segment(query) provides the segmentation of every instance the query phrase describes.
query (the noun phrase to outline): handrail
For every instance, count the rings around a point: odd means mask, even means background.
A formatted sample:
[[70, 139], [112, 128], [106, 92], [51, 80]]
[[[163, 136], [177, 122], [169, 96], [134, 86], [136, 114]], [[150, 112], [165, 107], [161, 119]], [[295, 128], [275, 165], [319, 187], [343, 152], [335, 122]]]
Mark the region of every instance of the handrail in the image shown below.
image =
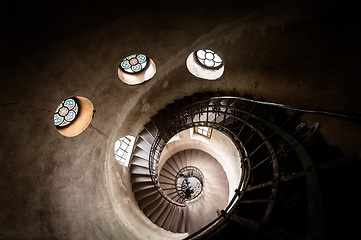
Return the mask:
[[[246, 189], [249, 183], [251, 168], [250, 160], [247, 152], [239, 136], [242, 129], [237, 131], [231, 127], [225, 126], [226, 118], [230, 117], [239, 122], [246, 124], [249, 118], [264, 124], [269, 128], [275, 130], [280, 135], [285, 136], [285, 133], [270, 122], [264, 121], [243, 108], [237, 104], [246, 101], [256, 104], [265, 104], [286, 109], [293, 109], [297, 111], [302, 111], [299, 109], [291, 108], [287, 106], [278, 104], [263, 102], [237, 97], [214, 97], [187, 105], [166, 118], [163, 134], [167, 135], [173, 135], [186, 129], [197, 126], [207, 126], [219, 130], [228, 136], [234, 143], [238, 149], [241, 165], [241, 178], [238, 186], [235, 190], [235, 193], [227, 206], [221, 212], [222, 214], [205, 226], [184, 239], [192, 239], [203, 234], [217, 224], [222, 224], [226, 216], [231, 215]], [[163, 197], [173, 204], [184, 208], [185, 205], [171, 200], [162, 190], [158, 181], [158, 162], [161, 153], [166, 144], [163, 140], [163, 136], [158, 133], [151, 147], [149, 158], [149, 167], [152, 180], [157, 189]], [[322, 113], [332, 115], [331, 112], [320, 111], [316, 113]], [[299, 149], [303, 155], [304, 149]], [[345, 117], [343, 114], [338, 117]], [[246, 119], [241, 117], [246, 115]], [[233, 102], [234, 106], [229, 103]], [[357, 119], [357, 117], [352, 119]]]
[[183, 192], [182, 187], [182, 182], [180, 182], [179, 184], [178, 179], [182, 178], [182, 175], [184, 175], [184, 172], [192, 171], [192, 175], [183, 177], [193, 177], [197, 179], [201, 184], [203, 189], [204, 182], [203, 181], [204, 177], [202, 172], [197, 167], [191, 166], [186, 166], [181, 169], [180, 169], [175, 178], [175, 183], [174, 183], [176, 187], [176, 191], [180, 197], [184, 200], [188, 200], [196, 198], [201, 192], [203, 190], [201, 190], [191, 198], [187, 198]]
[[171, 200], [167, 195], [162, 189], [160, 186], [158, 179], [158, 165], [160, 154], [166, 143], [161, 144], [161, 136], [158, 134], [153, 142], [149, 155], [149, 169], [151, 178], [153, 183], [155, 187], [162, 197], [170, 203], [180, 207], [184, 207], [187, 205]]
[[[210, 99], [189, 105], [183, 108], [183, 111], [179, 111], [171, 117], [167, 119], [167, 127], [172, 130], [173, 135], [181, 131], [191, 127], [207, 125], [208, 126], [219, 130], [228, 135], [238, 148], [241, 164], [241, 177], [239, 185], [235, 192], [235, 193], [228, 205], [224, 210], [225, 214], [232, 210], [240, 198], [244, 190], [243, 189], [247, 184], [249, 177], [250, 166], [246, 151], [236, 133], [232, 132], [232, 130], [224, 126], [224, 122], [217, 123], [216, 118], [222, 114], [228, 115], [230, 116], [236, 114], [235, 108], [224, 105], [209, 105]], [[166, 143], [162, 139], [162, 135], [158, 134], [152, 144], [149, 157], [149, 167], [152, 180], [156, 188], [164, 199], [165, 198], [168, 202], [180, 207], [185, 207], [186, 205], [174, 201], [167, 196], [160, 186], [158, 179], [158, 165], [160, 154]], [[216, 219], [192, 235], [199, 234], [222, 218], [216, 218]], [[185, 118], [187, 119], [191, 118], [191, 123], [188, 123], [181, 120]], [[205, 113], [206, 115], [205, 121], [199, 117]], [[199, 116], [198, 121], [194, 121], [195, 116]], [[174, 129], [175, 125], [178, 129]], [[171, 125], [173, 128], [169, 128]]]
[[210, 98], [206, 100], [202, 100], [198, 102], [193, 103], [186, 106], [177, 111], [174, 115], [176, 115], [180, 112], [184, 111], [184, 109], [188, 108], [192, 108], [193, 105], [197, 105], [201, 102], [208, 102], [214, 100], [219, 100], [230, 99], [243, 101], [262, 105], [266, 105], [284, 109], [298, 111], [296, 112], [301, 112], [308, 113], [324, 115], [328, 116], [341, 118], [354, 121], [361, 121], [361, 116], [359, 115], [342, 112], [329, 110], [317, 109], [310, 109], [293, 107], [288, 105], [277, 103], [266, 101], [256, 100], [243, 97], [229, 96], [223, 96], [221, 97], [210, 97]]

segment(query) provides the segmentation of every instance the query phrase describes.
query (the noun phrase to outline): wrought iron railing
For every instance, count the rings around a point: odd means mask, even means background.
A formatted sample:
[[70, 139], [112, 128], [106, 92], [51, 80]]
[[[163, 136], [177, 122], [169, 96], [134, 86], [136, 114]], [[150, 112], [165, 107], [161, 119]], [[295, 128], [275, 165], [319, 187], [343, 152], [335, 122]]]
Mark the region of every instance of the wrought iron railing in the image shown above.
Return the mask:
[[175, 178], [175, 188], [179, 196], [184, 200], [189, 200], [194, 199], [200, 195], [203, 189], [204, 185], [204, 180], [203, 182], [204, 177], [201, 171], [197, 168], [193, 166], [187, 166], [180, 169]]
[[[172, 200], [162, 189], [158, 180], [158, 164], [161, 153], [166, 144], [165, 138], [167, 139], [170, 134], [172, 136], [178, 133], [189, 128], [197, 126], [207, 126], [218, 130], [229, 136], [229, 137], [234, 143], [238, 150], [239, 154], [241, 173], [241, 180], [234, 196], [226, 209], [230, 211], [242, 194], [242, 191], [248, 181], [249, 175], [249, 163], [247, 153], [245, 149], [242, 145], [242, 141], [238, 137], [238, 132], [233, 132], [232, 129], [225, 126], [225, 119], [230, 116], [236, 117], [239, 114], [236, 108], [227, 105], [215, 104], [213, 98], [208, 100], [192, 104], [175, 113], [173, 116], [165, 120], [167, 124], [164, 129], [161, 130], [156, 137], [151, 147], [149, 158], [149, 167], [152, 180], [156, 188], [159, 192], [168, 202], [181, 207], [185, 207], [186, 205]], [[219, 100], [226, 100], [223, 98]], [[163, 131], [170, 131], [166, 133]]]
[[[262, 164], [267, 161], [271, 164], [273, 171], [271, 180], [262, 184], [267, 184], [272, 186], [272, 191], [270, 196], [262, 219], [258, 225], [263, 225], [267, 223], [275, 203], [275, 196], [280, 178], [278, 167], [278, 159], [279, 153], [269, 139], [277, 139], [276, 143], [282, 143], [286, 144], [288, 148], [293, 150], [302, 164], [304, 169], [308, 169], [312, 162], [307, 152], [302, 145], [291, 135], [275, 124], [271, 120], [252, 113], [254, 107], [258, 105], [265, 105], [264, 103], [236, 97], [214, 97], [207, 100], [201, 101], [188, 105], [169, 116], [164, 116], [164, 125], [155, 139], [151, 147], [149, 159], [150, 174], [155, 186], [161, 195], [171, 203], [181, 207], [185, 207], [185, 205], [171, 200], [164, 192], [161, 188], [158, 179], [158, 164], [160, 155], [170, 137], [184, 130], [198, 126], [204, 126], [216, 129], [227, 135], [233, 142], [238, 150], [240, 162], [241, 176], [239, 184], [227, 207], [221, 211], [221, 215], [202, 228], [190, 235], [185, 239], [196, 239], [206, 233], [212, 231], [215, 227], [223, 224], [227, 217], [233, 214], [235, 208], [245, 192], [249, 184], [253, 169], [257, 169]], [[246, 145], [250, 145], [255, 135], [259, 139], [260, 143], [247, 153]], [[317, 182], [317, 176], [312, 172], [308, 172], [307, 183]], [[311, 212], [317, 212], [318, 202], [310, 203]], [[255, 157], [261, 151], [265, 152], [268, 156], [262, 159]], [[317, 184], [309, 185], [312, 193], [317, 194]], [[271, 104], [268, 106], [287, 109], [287, 106], [282, 106]], [[248, 131], [247, 139], [244, 139], [244, 131]]]

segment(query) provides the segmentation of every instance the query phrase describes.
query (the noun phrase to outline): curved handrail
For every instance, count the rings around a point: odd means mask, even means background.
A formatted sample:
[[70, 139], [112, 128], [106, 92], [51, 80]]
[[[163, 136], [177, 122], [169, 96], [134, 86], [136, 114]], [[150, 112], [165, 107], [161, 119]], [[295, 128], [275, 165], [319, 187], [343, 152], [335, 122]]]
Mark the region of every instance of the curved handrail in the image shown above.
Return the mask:
[[158, 133], [154, 140], [149, 154], [149, 169], [151, 178], [154, 185], [156, 189], [164, 199], [168, 201], [170, 203], [180, 207], [184, 207], [187, 205], [171, 200], [167, 195], [162, 189], [158, 180], [158, 164], [161, 152], [166, 144], [162, 140], [161, 142], [162, 137]]
[[[233, 110], [234, 109], [223, 105], [209, 105], [210, 99], [189, 105], [183, 108], [183, 111], [179, 111], [171, 117], [167, 119], [167, 128], [173, 130], [173, 135], [186, 129], [197, 126], [202, 126], [206, 125], [215, 129], [219, 130], [227, 135], [234, 143], [238, 149], [241, 165], [241, 177], [240, 182], [235, 194], [226, 208], [228, 210], [233, 209], [240, 197], [243, 189], [248, 181], [249, 177], [250, 166], [247, 153], [236, 133], [233, 133], [232, 130], [226, 127], [221, 123], [217, 123], [216, 121], [210, 122], [209, 114], [213, 114], [218, 115], [223, 112], [223, 113], [230, 114], [229, 109]], [[159, 133], [158, 133], [152, 144], [149, 156], [149, 165], [150, 175], [155, 187], [164, 199], [173, 204], [180, 207], [184, 207], [187, 205], [171, 200], [162, 189], [158, 180], [158, 164], [161, 153], [166, 144], [163, 140], [162, 142], [163, 136]], [[192, 118], [192, 123], [176, 124], [176, 121], [183, 118]], [[207, 113], [206, 121], [199, 118], [198, 121], [194, 121], [194, 116]], [[178, 126], [178, 128], [174, 130], [174, 126]]]
[[[176, 134], [186, 129], [197, 126], [207, 126], [219, 130], [228, 136], [234, 143], [237, 147], [239, 154], [241, 165], [241, 179], [233, 197], [225, 209], [221, 211], [222, 214], [205, 226], [184, 239], [190, 239], [195, 238], [207, 233], [215, 226], [224, 222], [227, 216], [232, 214], [238, 202], [239, 202], [249, 183], [251, 168], [250, 160], [247, 152], [240, 138], [238, 137], [241, 131], [235, 131], [230, 127], [225, 126], [225, 121], [227, 117], [232, 117], [245, 125], [249, 118], [253, 119], [258, 122], [266, 126], [286, 140], [290, 146], [297, 148], [297, 154], [299, 158], [305, 157], [308, 158], [307, 151], [299, 144], [294, 144], [298, 141], [272, 123], [261, 118], [242, 108], [243, 101], [251, 102], [254, 104], [261, 104], [263, 103], [238, 97], [211, 97], [211, 98], [193, 103], [186, 106], [177, 111], [166, 119], [163, 134], [165, 130], [167, 136]], [[158, 134], [151, 147], [149, 158], [150, 173], [154, 184], [162, 196], [175, 205], [184, 206], [171, 200], [162, 190], [158, 181], [158, 163], [161, 151], [166, 144], [163, 140], [162, 134]], [[284, 106], [269, 104], [276, 107], [287, 108]], [[268, 211], [274, 206], [271, 202]], [[275, 155], [272, 149], [270, 154]]]
[[[192, 166], [186, 166], [181, 169], [180, 169], [175, 178], [175, 182], [176, 190], [179, 196], [181, 196], [183, 200], [188, 200], [196, 198], [200, 194], [202, 190], [201, 190], [193, 196], [190, 198], [186, 197], [186, 196], [183, 191], [184, 191], [182, 188], [182, 182], [180, 183], [179, 184], [178, 179], [185, 177], [193, 177], [197, 179], [200, 183], [203, 189], [204, 181], [203, 182], [204, 177], [203, 174], [199, 168]], [[192, 175], [188, 176], [184, 176], [184, 172], [187, 172], [190, 171], [192, 172]]]

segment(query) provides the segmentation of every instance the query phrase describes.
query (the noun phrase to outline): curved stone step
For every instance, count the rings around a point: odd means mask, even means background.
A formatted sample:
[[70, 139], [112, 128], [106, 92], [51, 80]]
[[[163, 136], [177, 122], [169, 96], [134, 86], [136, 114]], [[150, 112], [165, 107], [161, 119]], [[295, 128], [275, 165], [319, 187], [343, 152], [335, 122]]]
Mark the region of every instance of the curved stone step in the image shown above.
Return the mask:
[[[194, 149], [190, 149], [178, 152], [171, 157], [163, 166], [160, 172], [160, 175], [165, 174], [167, 172], [168, 176], [176, 177], [176, 174], [170, 175], [168, 174], [168, 170], [176, 170], [180, 171], [183, 167], [191, 165], [200, 169], [204, 176], [205, 185], [201, 197], [191, 201], [186, 207], [187, 211], [187, 216], [185, 217], [185, 212], [182, 211], [183, 216], [176, 216], [179, 218], [186, 218], [186, 222], [181, 221], [180, 228], [185, 228], [189, 232], [194, 232], [205, 225], [216, 217], [217, 217], [217, 210], [222, 209], [226, 206], [228, 193], [228, 182], [222, 167], [220, 165], [211, 155], [200, 150]], [[219, 196], [221, 191], [223, 196]], [[176, 187], [174, 183], [174, 187]]]
[[[228, 194], [228, 182], [222, 168], [218, 168], [207, 154], [198, 150], [190, 149], [177, 153], [168, 159], [160, 171], [158, 182], [166, 194], [172, 194], [172, 200], [177, 187], [174, 183], [174, 192], [172, 186], [179, 170], [187, 166], [193, 166], [200, 169], [204, 176], [204, 185], [202, 194], [194, 201], [185, 202], [187, 206], [182, 208], [172, 204], [162, 197], [150, 183], [148, 157], [151, 145], [158, 133], [158, 128], [162, 130], [162, 141], [168, 141], [180, 127], [198, 120], [208, 120], [226, 127], [237, 136], [247, 149], [252, 168], [250, 187], [244, 192], [239, 211], [240, 215], [232, 217], [238, 221], [243, 223], [246, 228], [256, 227], [260, 225], [265, 215], [272, 210], [274, 200], [270, 192], [279, 190], [273, 187], [272, 181], [279, 178], [283, 181], [289, 183], [294, 175], [284, 169], [292, 169], [302, 176], [302, 166], [296, 164], [293, 168], [289, 168], [289, 164], [298, 160], [292, 158], [292, 146], [285, 146], [291, 149], [282, 150], [282, 140], [280, 136], [276, 136], [274, 128], [267, 128], [265, 121], [275, 124], [289, 133], [294, 132], [294, 136], [304, 136], [297, 128], [300, 120], [293, 113], [256, 103], [231, 99], [212, 99], [207, 106], [199, 105], [200, 109], [212, 111], [218, 107], [221, 111], [228, 110], [226, 114], [211, 113], [202, 115], [178, 118], [177, 122], [168, 123], [167, 118], [173, 115], [172, 111], [177, 111], [190, 104], [204, 99], [204, 95], [195, 95], [185, 99], [176, 100], [167, 106], [147, 124], [152, 130], [144, 129], [140, 134], [133, 155], [131, 170], [131, 177], [134, 191], [140, 207], [148, 218], [160, 227], [173, 232], [186, 232], [193, 233], [218, 216], [219, 211], [226, 206]], [[275, 171], [270, 158], [273, 153], [279, 160], [280, 173]], [[254, 114], [263, 119], [262, 121], [246, 113]], [[235, 115], [231, 116], [232, 111], [239, 112]], [[227, 109], [230, 105], [234, 108]], [[269, 143], [265, 144], [266, 138]]]

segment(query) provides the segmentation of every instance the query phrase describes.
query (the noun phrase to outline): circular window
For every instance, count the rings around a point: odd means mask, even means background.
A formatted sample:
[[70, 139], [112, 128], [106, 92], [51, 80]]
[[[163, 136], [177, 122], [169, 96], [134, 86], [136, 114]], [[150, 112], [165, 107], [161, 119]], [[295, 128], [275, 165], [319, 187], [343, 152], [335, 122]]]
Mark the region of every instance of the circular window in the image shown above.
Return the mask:
[[189, 55], [186, 61], [186, 65], [190, 73], [199, 78], [210, 80], [215, 80], [222, 76], [224, 71], [224, 65], [223, 61], [219, 55], [213, 51], [208, 49], [202, 49], [193, 52]]
[[156, 67], [154, 61], [150, 58], [144, 54], [139, 53], [133, 54], [123, 58], [118, 67], [118, 77], [124, 82], [130, 85], [140, 84], [141, 83], [149, 80], [155, 75], [156, 71]]
[[73, 137], [78, 135], [86, 129], [92, 120], [94, 108], [92, 103], [88, 98], [77, 96], [67, 98], [60, 103], [57, 107], [54, 113], [54, 124], [57, 129], [59, 133], [67, 137]]
[[57, 128], [60, 128], [68, 126], [70, 124], [77, 118], [79, 110], [79, 105], [78, 100], [74, 97], [65, 100], [60, 103], [57, 108], [54, 115], [54, 123]]
[[222, 65], [223, 67], [223, 62], [221, 58], [214, 52], [210, 50], [206, 49], [207, 50], [200, 50], [196, 51], [194, 55], [197, 61], [202, 65], [207, 68], [214, 69], [219, 69]]
[[122, 60], [122, 61], [119, 66], [121, 70], [122, 70], [128, 73], [137, 73], [147, 68], [149, 62], [148, 57], [143, 54], [134, 54], [129, 56], [128, 56]]

